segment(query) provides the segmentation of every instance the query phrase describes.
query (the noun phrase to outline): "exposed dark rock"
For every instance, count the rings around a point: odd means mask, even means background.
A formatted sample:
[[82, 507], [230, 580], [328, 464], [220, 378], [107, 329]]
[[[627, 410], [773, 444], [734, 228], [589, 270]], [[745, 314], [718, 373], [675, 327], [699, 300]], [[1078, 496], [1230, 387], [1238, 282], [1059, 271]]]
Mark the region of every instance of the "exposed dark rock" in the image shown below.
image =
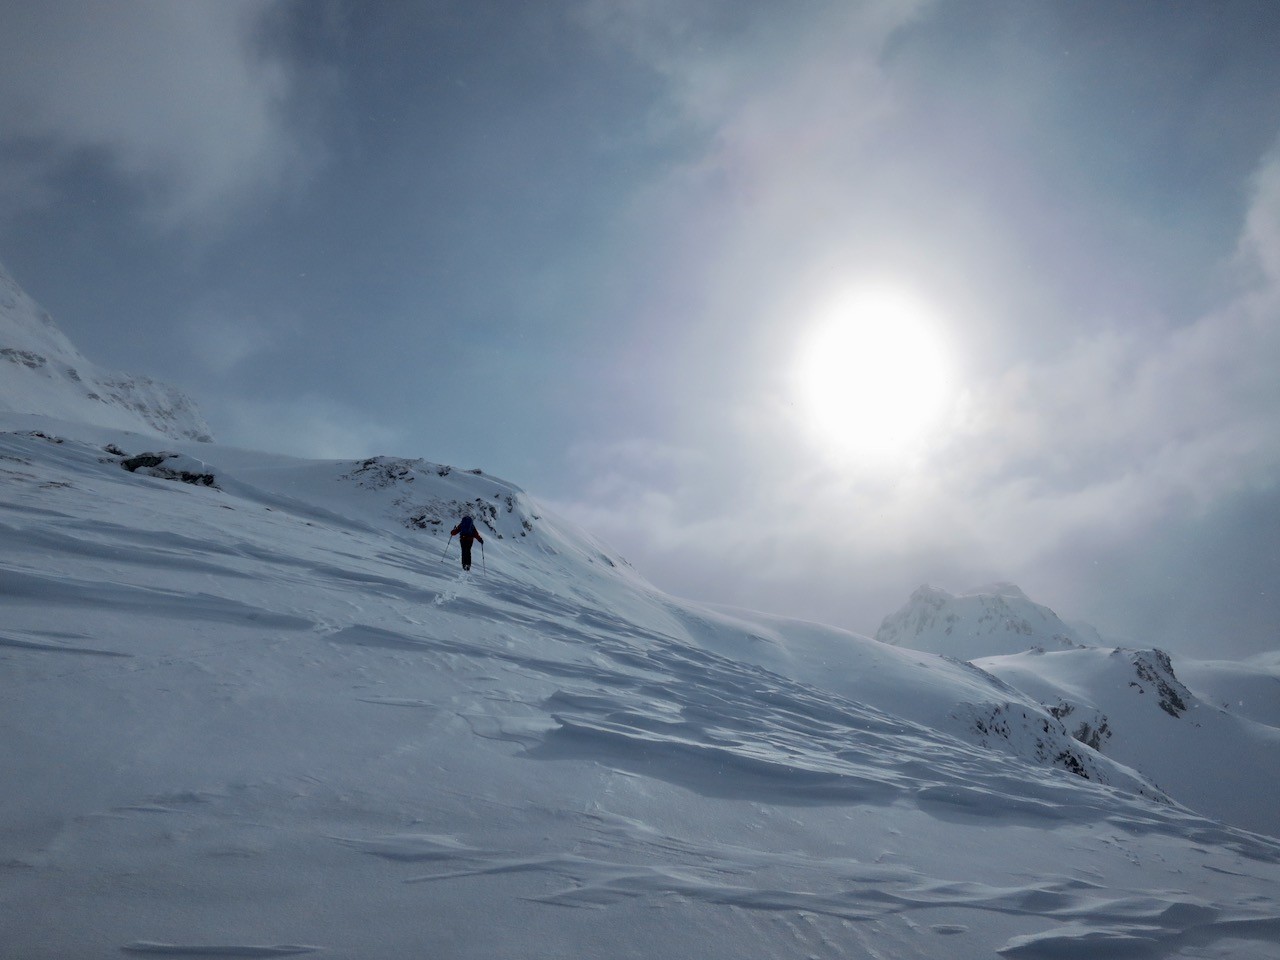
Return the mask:
[[14, 363], [18, 363], [33, 369], [39, 369], [47, 365], [46, 358], [30, 351], [20, 350], [13, 348], [0, 348], [0, 356]]
[[174, 480], [189, 484], [214, 488], [218, 488], [215, 475], [207, 470], [201, 462], [178, 454], [160, 452], [162, 453], [144, 453], [121, 461], [122, 468], [130, 472], [141, 472], [160, 479]]
[[60, 437], [51, 436], [39, 431], [21, 431], [20, 435], [44, 440], [51, 443], [58, 444], [64, 443], [64, 439]]
[[[1073, 739], [1097, 751], [1102, 752], [1102, 746], [1112, 735], [1108, 718], [1104, 715], [1098, 713], [1092, 722], [1082, 719], [1074, 729], [1064, 724]], [[1046, 706], [1050, 714], [1060, 721], [1073, 714], [1077, 709], [1075, 705], [1061, 699], [1057, 704]]]
[[[1131, 657], [1138, 679], [1152, 685], [1157, 693], [1159, 706], [1171, 716], [1177, 718], [1187, 711], [1187, 700], [1191, 699], [1191, 694], [1175, 675], [1170, 658], [1167, 653], [1159, 649], [1154, 649], [1149, 651], [1126, 651], [1116, 650], [1113, 656], [1127, 652]], [[1135, 686], [1143, 693], [1141, 684], [1131, 681], [1129, 686]]]
[[171, 456], [170, 454], [153, 454], [147, 453], [123, 460], [121, 465], [126, 471], [135, 472], [141, 468], [153, 468], [158, 466]]

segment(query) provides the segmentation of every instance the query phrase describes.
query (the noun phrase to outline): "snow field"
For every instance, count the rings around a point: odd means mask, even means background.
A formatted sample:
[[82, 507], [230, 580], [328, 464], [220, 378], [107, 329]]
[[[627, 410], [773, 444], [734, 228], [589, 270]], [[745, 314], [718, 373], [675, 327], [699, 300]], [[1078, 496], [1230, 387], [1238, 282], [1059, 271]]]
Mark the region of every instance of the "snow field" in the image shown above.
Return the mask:
[[[207, 464], [214, 488], [127, 471], [106, 445], [131, 454], [157, 450], [154, 438], [54, 422], [0, 416], [0, 716], [9, 735], [0, 742], [0, 957], [34, 958], [111, 956], [562, 957], [1280, 957], [1280, 843], [1191, 811], [1161, 795], [1142, 775], [1069, 739], [1034, 692], [966, 665], [818, 626], [702, 607], [658, 594], [620, 560], [501, 480], [418, 461], [308, 463], [204, 444], [164, 447]], [[484, 503], [487, 575], [457, 569], [457, 547], [442, 561], [448, 528], [413, 519]], [[1092, 779], [1038, 754], [1071, 747]]]

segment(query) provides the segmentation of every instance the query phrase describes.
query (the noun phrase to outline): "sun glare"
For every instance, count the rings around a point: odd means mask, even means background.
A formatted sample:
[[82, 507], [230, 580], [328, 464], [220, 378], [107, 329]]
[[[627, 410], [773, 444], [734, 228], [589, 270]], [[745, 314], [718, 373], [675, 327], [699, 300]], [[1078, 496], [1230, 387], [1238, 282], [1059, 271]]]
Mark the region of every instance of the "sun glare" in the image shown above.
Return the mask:
[[819, 314], [805, 336], [794, 368], [795, 390], [802, 419], [824, 451], [840, 461], [893, 461], [915, 450], [941, 418], [951, 392], [951, 365], [934, 311], [917, 297], [900, 290], [880, 287], [856, 290], [831, 301]]

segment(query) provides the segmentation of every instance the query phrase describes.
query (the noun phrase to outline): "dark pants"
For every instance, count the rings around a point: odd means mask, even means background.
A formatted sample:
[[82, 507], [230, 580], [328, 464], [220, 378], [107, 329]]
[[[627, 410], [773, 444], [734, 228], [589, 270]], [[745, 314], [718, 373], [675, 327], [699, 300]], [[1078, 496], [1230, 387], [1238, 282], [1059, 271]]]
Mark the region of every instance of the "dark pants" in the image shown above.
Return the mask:
[[468, 536], [460, 535], [461, 557], [462, 566], [464, 570], [469, 570], [472, 562], [471, 553], [473, 538]]

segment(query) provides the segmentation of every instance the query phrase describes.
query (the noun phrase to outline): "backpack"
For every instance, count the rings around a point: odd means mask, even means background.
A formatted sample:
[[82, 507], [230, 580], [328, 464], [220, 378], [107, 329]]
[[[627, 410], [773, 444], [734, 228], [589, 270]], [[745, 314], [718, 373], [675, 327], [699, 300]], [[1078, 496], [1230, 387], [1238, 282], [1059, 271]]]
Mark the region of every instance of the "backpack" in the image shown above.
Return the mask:
[[471, 516], [464, 516], [458, 526], [459, 534], [466, 537], [475, 537], [476, 530]]

